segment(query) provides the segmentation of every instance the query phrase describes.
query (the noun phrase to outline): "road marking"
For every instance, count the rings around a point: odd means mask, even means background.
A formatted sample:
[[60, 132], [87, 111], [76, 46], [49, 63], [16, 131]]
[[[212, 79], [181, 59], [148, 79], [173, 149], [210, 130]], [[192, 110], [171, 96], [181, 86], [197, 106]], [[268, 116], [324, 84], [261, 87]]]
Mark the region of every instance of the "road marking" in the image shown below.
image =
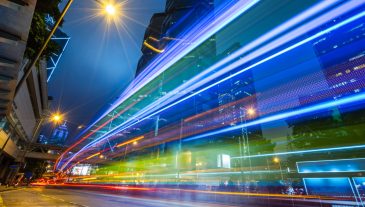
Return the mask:
[[33, 189], [27, 189], [22, 188], [18, 189], [11, 190], [0, 192], [0, 207], [6, 207], [3, 202], [3, 200], [1, 196], [1, 194], [9, 193], [12, 192], [20, 190], [23, 190], [29, 193], [36, 194], [37, 194], [44, 197], [50, 198], [56, 200], [57, 200], [70, 204], [77, 206], [84, 207], [88, 207], [88, 206], [73, 202], [70, 202], [60, 198], [57, 198], [57, 197], [44, 194], [33, 191], [31, 190]]
[[54, 197], [56, 196], [51, 196], [44, 194], [35, 192], [35, 193], [28, 191], [29, 192], [35, 194], [37, 194], [44, 197], [50, 198], [52, 199], [61, 201], [67, 203], [75, 205], [82, 207], [88, 207], [88, 206], [80, 204], [74, 202], [70, 202], [60, 198]]
[[[232, 205], [220, 204], [213, 203], [197, 202], [193, 202], [180, 200], [160, 199], [143, 198], [139, 198], [131, 196], [121, 195], [116, 195], [108, 194], [97, 192], [93, 192], [82, 190], [68, 190], [81, 193], [79, 192], [86, 194], [92, 194], [100, 196], [111, 197], [128, 200], [132, 198], [133, 200], [138, 201], [144, 202], [148, 202], [162, 206], [169, 206], [174, 205], [172, 206], [189, 207], [201, 206], [220, 207], [228, 207]], [[61, 191], [63, 190], [58, 190]]]

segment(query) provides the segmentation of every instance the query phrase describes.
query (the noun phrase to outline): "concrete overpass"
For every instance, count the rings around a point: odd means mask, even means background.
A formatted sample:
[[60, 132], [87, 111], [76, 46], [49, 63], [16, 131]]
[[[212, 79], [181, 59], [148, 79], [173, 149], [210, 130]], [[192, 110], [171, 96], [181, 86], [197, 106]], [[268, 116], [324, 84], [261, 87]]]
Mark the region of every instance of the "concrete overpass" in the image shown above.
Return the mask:
[[38, 152], [26, 152], [25, 154], [25, 158], [31, 158], [35, 159], [50, 160], [55, 161], [58, 157], [59, 155], [58, 154], [54, 154]]
[[18, 161], [20, 161], [25, 158], [29, 158], [45, 160], [56, 160], [58, 157], [67, 147], [58, 146], [54, 145], [41, 144], [37, 143], [33, 143], [29, 144], [28, 142], [28, 145], [27, 150], [21, 150], [21, 151], [18, 155]]

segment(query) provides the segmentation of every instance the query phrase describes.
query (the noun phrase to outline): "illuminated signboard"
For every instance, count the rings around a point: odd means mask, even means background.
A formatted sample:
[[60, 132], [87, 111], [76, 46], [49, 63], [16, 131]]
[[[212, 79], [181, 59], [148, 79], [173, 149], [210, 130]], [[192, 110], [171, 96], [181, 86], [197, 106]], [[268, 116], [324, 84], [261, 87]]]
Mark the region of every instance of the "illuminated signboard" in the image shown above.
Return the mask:
[[301, 162], [297, 162], [297, 166], [299, 174], [300, 173], [326, 173], [347, 172], [354, 172], [365, 171], [365, 158], [358, 158], [354, 159], [347, 159], [331, 160], [309, 161]]

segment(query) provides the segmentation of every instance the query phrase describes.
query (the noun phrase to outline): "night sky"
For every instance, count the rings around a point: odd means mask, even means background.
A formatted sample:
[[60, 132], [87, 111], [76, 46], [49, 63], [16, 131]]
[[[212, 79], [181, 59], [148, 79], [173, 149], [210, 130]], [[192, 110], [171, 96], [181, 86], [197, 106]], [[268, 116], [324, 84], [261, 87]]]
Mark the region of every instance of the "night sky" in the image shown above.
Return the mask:
[[[65, 112], [70, 132], [68, 142], [72, 142], [73, 137], [77, 132], [77, 126], [87, 124], [113, 101], [133, 79], [138, 61], [141, 55], [140, 49], [142, 44], [144, 33], [151, 17], [153, 13], [161, 12], [164, 10], [165, 0], [131, 0], [125, 3], [122, 9], [125, 17], [121, 17], [120, 25], [116, 26], [112, 24], [108, 28], [105, 18], [101, 16], [96, 16], [98, 5], [92, 0], [75, 0], [66, 16], [62, 27], [63, 31], [69, 35], [71, 39], [61, 59], [57, 68], [49, 82], [49, 95], [53, 96], [54, 100], [51, 104], [52, 111], [60, 110], [61, 112]], [[46, 137], [50, 136], [50, 130], [44, 130]]]

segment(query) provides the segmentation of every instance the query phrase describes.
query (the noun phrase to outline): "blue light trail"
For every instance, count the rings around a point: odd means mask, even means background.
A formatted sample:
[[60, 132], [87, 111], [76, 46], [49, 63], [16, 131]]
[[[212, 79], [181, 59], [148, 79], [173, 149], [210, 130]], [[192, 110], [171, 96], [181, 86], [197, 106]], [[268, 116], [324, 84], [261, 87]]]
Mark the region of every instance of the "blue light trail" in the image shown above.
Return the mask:
[[[139, 115], [146, 110], [143, 110], [139, 113], [133, 117], [102, 136], [85, 146], [68, 161], [70, 161], [76, 156], [80, 153], [96, 143], [116, 134], [132, 126], [156, 115], [172, 107], [213, 87], [236, 76], [276, 57], [300, 46], [321, 36], [325, 34], [335, 30], [360, 18], [361, 18], [365, 15], [365, 11], [360, 13], [329, 28], [322, 31], [295, 44], [260, 61], [233, 74], [216, 82], [185, 97], [166, 106], [165, 107], [147, 115], [144, 117]], [[236, 68], [248, 60], [244, 58], [230, 65], [223, 69], [219, 70], [219, 74], [226, 73], [231, 70]], [[354, 3], [352, 4], [346, 4], [347, 7], [353, 8], [359, 6], [359, 4]], [[333, 14], [340, 15], [337, 13], [341, 10], [334, 10], [328, 18], [333, 18]], [[203, 81], [199, 81], [195, 86], [195, 88], [204, 83]], [[159, 101], [155, 102], [163, 106], [164, 104]], [[315, 23], [315, 20], [311, 21]], [[152, 108], [151, 106], [147, 108]], [[139, 121], [134, 121], [137, 119]], [[291, 35], [293, 34], [287, 33]]]

